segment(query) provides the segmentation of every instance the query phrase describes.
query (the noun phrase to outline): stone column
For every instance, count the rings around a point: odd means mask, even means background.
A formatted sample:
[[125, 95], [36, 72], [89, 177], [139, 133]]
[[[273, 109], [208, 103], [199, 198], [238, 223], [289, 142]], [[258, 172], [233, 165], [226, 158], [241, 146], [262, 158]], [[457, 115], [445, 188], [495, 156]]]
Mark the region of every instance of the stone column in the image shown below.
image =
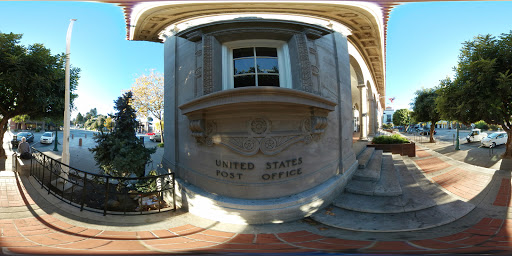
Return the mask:
[[366, 102], [366, 87], [364, 84], [360, 84], [356, 87], [358, 87], [360, 94], [360, 102], [361, 102], [359, 111], [360, 127], [360, 135], [359, 140], [363, 141], [367, 140], [367, 124], [368, 126], [367, 119], [368, 115], [367, 114], [366, 108], [364, 102]]
[[370, 101], [369, 99], [370, 106], [369, 115], [370, 113], [369, 124], [369, 136], [374, 136], [376, 131], [375, 123], [376, 117], [375, 101], [373, 97], [371, 97]]

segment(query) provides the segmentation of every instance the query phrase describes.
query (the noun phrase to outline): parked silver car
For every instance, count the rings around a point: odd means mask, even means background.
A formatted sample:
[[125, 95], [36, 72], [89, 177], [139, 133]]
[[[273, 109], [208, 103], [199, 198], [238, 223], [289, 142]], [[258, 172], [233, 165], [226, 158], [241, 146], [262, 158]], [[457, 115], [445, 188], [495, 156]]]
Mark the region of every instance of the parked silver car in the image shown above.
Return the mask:
[[497, 145], [506, 144], [508, 138], [508, 134], [505, 132], [496, 132], [489, 135], [485, 138], [483, 138], [481, 142], [481, 146], [486, 147], [496, 147]]

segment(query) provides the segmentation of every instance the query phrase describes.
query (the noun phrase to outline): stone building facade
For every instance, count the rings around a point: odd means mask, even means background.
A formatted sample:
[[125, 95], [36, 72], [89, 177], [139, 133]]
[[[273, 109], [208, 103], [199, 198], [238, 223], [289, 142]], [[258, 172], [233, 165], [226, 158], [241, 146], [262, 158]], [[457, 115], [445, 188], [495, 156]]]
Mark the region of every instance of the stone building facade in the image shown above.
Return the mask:
[[130, 36], [132, 40], [158, 41], [164, 43], [165, 109], [164, 114], [166, 143], [162, 163], [168, 170], [176, 173], [183, 207], [196, 215], [215, 220], [234, 223], [265, 223], [290, 221], [307, 216], [330, 203], [343, 189], [357, 167], [356, 156], [352, 148], [354, 131], [358, 131], [361, 141], [377, 131], [382, 121], [384, 82], [384, 68], [382, 11], [379, 6], [367, 3], [351, 4], [333, 3], [229, 3], [210, 2], [200, 5], [191, 3], [155, 3], [131, 7]]

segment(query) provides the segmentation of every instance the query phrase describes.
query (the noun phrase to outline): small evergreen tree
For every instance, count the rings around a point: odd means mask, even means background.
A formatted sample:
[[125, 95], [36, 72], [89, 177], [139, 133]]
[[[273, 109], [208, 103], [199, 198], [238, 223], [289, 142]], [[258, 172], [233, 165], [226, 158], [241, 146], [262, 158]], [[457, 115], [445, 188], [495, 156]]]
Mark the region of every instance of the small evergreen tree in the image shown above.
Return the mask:
[[137, 138], [135, 133], [138, 123], [136, 120], [136, 113], [130, 103], [132, 99], [132, 92], [127, 92], [120, 97], [115, 102], [115, 108], [118, 112], [112, 116], [114, 125], [112, 133], [107, 133], [99, 132], [94, 138], [97, 144], [95, 148], [90, 149], [93, 154], [98, 166], [108, 175], [119, 177], [126, 177], [134, 174], [140, 177], [144, 176], [145, 166], [151, 159], [150, 157], [156, 150], [156, 148], [145, 148], [144, 144]]

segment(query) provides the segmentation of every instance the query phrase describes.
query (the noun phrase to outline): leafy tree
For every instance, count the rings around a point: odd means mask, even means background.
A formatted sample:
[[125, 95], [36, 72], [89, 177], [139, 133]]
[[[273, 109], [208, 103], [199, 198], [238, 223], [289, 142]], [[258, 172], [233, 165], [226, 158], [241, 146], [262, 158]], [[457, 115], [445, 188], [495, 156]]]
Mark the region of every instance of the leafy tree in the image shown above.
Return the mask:
[[434, 132], [435, 125], [440, 119], [440, 114], [437, 108], [435, 102], [437, 95], [436, 89], [431, 88], [419, 90], [415, 92], [416, 97], [411, 105], [413, 106], [413, 116], [416, 121], [421, 122], [431, 122], [430, 129], [430, 141], [431, 143], [435, 142], [433, 134]]
[[393, 124], [400, 126], [404, 126], [406, 129], [404, 130], [407, 130], [407, 126], [410, 122], [410, 111], [407, 109], [400, 109], [396, 111], [395, 112], [393, 115]]
[[[137, 78], [131, 88], [133, 95], [133, 106], [137, 112], [139, 116], [147, 117], [149, 119], [152, 115], [160, 120], [160, 127], [163, 127], [162, 120], [163, 120], [164, 102], [164, 79], [162, 74], [151, 71], [148, 75], [144, 74]], [[163, 130], [162, 128], [162, 142], [164, 141]]]
[[111, 132], [113, 128], [113, 120], [111, 116], [108, 116], [105, 120], [105, 126], [107, 130]]
[[[19, 115], [28, 115], [35, 120], [41, 119], [45, 117], [55, 118], [53, 117], [63, 116], [64, 109], [65, 79], [65, 54], [52, 55], [49, 49], [45, 48], [42, 44], [36, 44], [25, 46], [19, 44], [22, 37], [22, 34], [4, 33], [0, 33], [0, 141], [2, 141], [7, 128], [8, 120]], [[80, 72], [79, 68], [72, 68], [70, 74], [70, 89], [71, 109], [74, 100], [77, 96], [74, 92], [77, 86]], [[5, 158], [5, 150], [0, 146], [0, 158]]]
[[75, 125], [84, 123], [84, 119], [83, 115], [79, 112], [76, 117], [75, 121]]
[[496, 38], [490, 35], [478, 35], [471, 41], [464, 42], [459, 57], [458, 64], [455, 70], [454, 80], [446, 79], [442, 81], [438, 108], [443, 111], [447, 111], [453, 120], [458, 120], [465, 124], [473, 123], [482, 120], [489, 124], [500, 125], [508, 135], [505, 152], [502, 158], [512, 158], [512, 61], [512, 31]]
[[164, 128], [164, 121], [161, 121], [155, 124], [156, 131], [157, 130], [158, 130], [162, 132]]
[[134, 174], [140, 177], [144, 175], [145, 165], [151, 160], [150, 155], [156, 151], [156, 148], [145, 148], [143, 143], [136, 136], [136, 130], [138, 123], [136, 120], [136, 111], [131, 107], [132, 96], [132, 92], [128, 92], [119, 97], [115, 102], [115, 108], [118, 112], [111, 117], [114, 121], [114, 127], [112, 133], [107, 133], [99, 132], [94, 138], [97, 144], [95, 148], [89, 150], [94, 153], [94, 158], [101, 169], [108, 175], [119, 177], [125, 177]]

